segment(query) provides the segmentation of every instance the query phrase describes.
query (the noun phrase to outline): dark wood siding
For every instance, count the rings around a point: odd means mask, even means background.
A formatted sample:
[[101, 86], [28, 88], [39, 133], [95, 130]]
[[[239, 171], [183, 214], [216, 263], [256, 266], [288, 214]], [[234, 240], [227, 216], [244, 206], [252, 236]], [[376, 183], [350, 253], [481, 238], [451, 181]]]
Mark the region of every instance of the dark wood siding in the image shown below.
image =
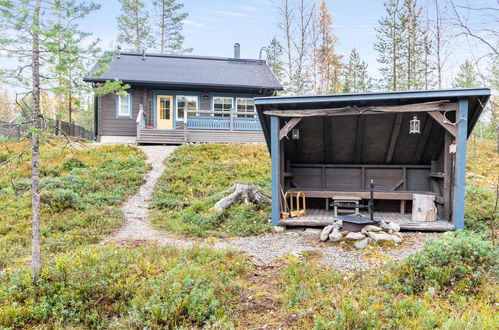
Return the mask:
[[132, 118], [117, 118], [116, 113], [116, 106], [115, 95], [108, 95], [99, 97], [99, 112], [98, 116], [99, 120], [99, 135], [124, 136], [136, 136], [136, 119], [139, 111], [139, 107], [142, 102], [143, 90], [133, 90]]

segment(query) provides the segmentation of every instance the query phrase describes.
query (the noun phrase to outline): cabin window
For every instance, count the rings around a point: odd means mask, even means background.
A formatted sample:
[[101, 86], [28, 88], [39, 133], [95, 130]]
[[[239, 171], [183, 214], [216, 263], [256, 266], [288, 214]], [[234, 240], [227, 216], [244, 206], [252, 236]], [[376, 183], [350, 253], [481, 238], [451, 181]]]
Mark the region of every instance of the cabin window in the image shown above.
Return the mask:
[[125, 93], [127, 94], [121, 95], [121, 94], [117, 96], [118, 102], [118, 116], [121, 117], [131, 117], [131, 98], [130, 93]]
[[[177, 111], [176, 115], [177, 121], [183, 121], [184, 119], [185, 113], [188, 111], [197, 111], [198, 109], [198, 97], [196, 96], [177, 96], [176, 99], [176, 111]], [[198, 113], [190, 113], [187, 115], [198, 115]]]
[[230, 117], [230, 112], [232, 111], [233, 107], [233, 98], [231, 97], [214, 97], [213, 100], [213, 108], [217, 113], [216, 112], [215, 116], [227, 117]]
[[254, 99], [252, 98], [237, 98], [236, 100], [236, 104], [237, 108], [236, 109], [237, 117], [248, 118], [255, 118], [256, 116], [254, 103]]

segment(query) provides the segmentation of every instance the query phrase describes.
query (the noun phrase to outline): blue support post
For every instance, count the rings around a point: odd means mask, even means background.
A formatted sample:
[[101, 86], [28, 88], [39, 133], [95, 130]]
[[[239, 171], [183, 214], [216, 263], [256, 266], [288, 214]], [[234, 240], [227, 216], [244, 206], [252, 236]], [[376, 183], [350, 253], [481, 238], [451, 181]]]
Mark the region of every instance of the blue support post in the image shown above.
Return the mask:
[[271, 132], [270, 136], [271, 144], [271, 165], [272, 187], [272, 225], [279, 225], [279, 203], [280, 199], [279, 190], [279, 128], [279, 117], [271, 116]]
[[466, 154], [467, 136], [468, 120], [467, 122], [468, 114], [468, 102], [467, 98], [458, 99], [458, 105], [456, 119], [457, 135], [456, 144], [457, 142], [456, 154], [454, 186], [454, 199], [453, 222], [456, 230], [464, 230], [464, 213], [466, 169]]

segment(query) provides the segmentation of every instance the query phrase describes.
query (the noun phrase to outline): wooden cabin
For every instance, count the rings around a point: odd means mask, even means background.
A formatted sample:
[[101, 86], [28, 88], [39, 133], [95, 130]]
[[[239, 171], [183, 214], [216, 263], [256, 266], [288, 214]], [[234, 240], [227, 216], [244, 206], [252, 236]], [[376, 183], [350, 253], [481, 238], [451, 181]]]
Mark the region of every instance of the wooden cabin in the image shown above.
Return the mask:
[[93, 75], [100, 70], [98, 66], [94, 67], [91, 74], [83, 80], [96, 86], [117, 79], [130, 86], [124, 95], [96, 95], [94, 113], [96, 137], [98, 141], [147, 144], [172, 144], [214, 142], [265, 142], [254, 106], [254, 97], [272, 96], [282, 87], [264, 60], [240, 58], [240, 45], [235, 43], [233, 58], [186, 55], [176, 55], [120, 52], [115, 55], [109, 65], [109, 70], [100, 75]]
[[[406, 230], [451, 230], [464, 228], [464, 212], [466, 153], [467, 140], [491, 94], [490, 88], [371, 93], [365, 94], [344, 94], [312, 96], [257, 98], [255, 102], [272, 161], [272, 221], [273, 225], [298, 226], [324, 226], [332, 223], [337, 216], [330, 205], [354, 203], [363, 206], [370, 198], [370, 182], [374, 181], [374, 213], [377, 218], [397, 222]], [[288, 218], [284, 211], [289, 205], [288, 196], [300, 191], [305, 195], [306, 212], [300, 216]], [[420, 200], [426, 201], [428, 207], [435, 211], [422, 219]], [[350, 211], [358, 212], [365, 215], [366, 209], [355, 210], [353, 205]]]

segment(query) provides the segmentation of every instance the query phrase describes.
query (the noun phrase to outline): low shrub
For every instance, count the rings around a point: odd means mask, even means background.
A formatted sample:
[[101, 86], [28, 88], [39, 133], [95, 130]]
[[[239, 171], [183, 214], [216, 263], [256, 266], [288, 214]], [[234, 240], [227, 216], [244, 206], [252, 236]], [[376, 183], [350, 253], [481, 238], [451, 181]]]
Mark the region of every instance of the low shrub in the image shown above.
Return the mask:
[[395, 279], [391, 286], [400, 292], [409, 293], [422, 293], [429, 289], [439, 291], [453, 291], [465, 294], [478, 292], [484, 282], [490, 277], [497, 277], [499, 270], [498, 266], [499, 258], [499, 250], [489, 241], [483, 240], [483, 236], [470, 232], [459, 232], [443, 238], [429, 241], [423, 251], [413, 254], [405, 260], [392, 268], [395, 275]]
[[92, 328], [167, 328], [190, 327], [232, 327], [234, 318], [233, 309], [241, 289], [238, 278], [246, 272], [246, 260], [230, 252], [199, 249], [179, 250], [154, 246], [130, 249], [114, 247], [87, 247], [70, 253], [57, 255], [52, 261], [47, 262], [36, 286], [32, 285], [28, 268], [10, 268], [0, 274], [0, 325], [4, 327], [28, 327], [43, 328], [47, 327]]
[[41, 202], [49, 206], [52, 210], [57, 212], [65, 210], [71, 208], [77, 208], [79, 201], [79, 197], [74, 191], [67, 189], [57, 189], [53, 190], [48, 190], [42, 191], [40, 198], [41, 198]]
[[[129, 196], [134, 193], [144, 180], [144, 174], [148, 167], [145, 163], [143, 154], [139, 149], [125, 146], [101, 146], [80, 152], [65, 148], [65, 144], [56, 140], [47, 140], [41, 144], [41, 180], [40, 184], [42, 205], [41, 212], [41, 232], [43, 253], [64, 251], [85, 244], [93, 243], [118, 228], [123, 218], [119, 208], [121, 203]], [[16, 158], [15, 166], [0, 167], [0, 268], [19, 262], [24, 262], [30, 251], [31, 197], [29, 191], [31, 170], [29, 154], [25, 154]], [[16, 142], [6, 146], [0, 145], [0, 153], [19, 154], [25, 147], [24, 142]]]
[[466, 189], [465, 212], [465, 223], [466, 229], [472, 230], [478, 232], [489, 232], [492, 225], [496, 228], [498, 227], [499, 215], [499, 208], [495, 210], [495, 214], [494, 215], [495, 200], [496, 198], [495, 193], [487, 189], [473, 186], [467, 186]]
[[228, 145], [206, 144], [193, 146], [183, 146], [175, 150], [167, 160], [165, 171], [155, 188], [152, 202], [155, 209], [152, 221], [156, 227], [183, 234], [203, 237], [210, 236], [228, 236], [232, 235], [245, 236], [259, 234], [269, 230], [270, 205], [251, 205], [237, 204], [228, 208], [223, 212], [217, 212], [212, 209], [215, 203], [228, 194], [227, 190], [237, 183], [255, 184], [263, 193], [270, 194], [270, 162], [267, 149], [262, 145], [236, 144]]

